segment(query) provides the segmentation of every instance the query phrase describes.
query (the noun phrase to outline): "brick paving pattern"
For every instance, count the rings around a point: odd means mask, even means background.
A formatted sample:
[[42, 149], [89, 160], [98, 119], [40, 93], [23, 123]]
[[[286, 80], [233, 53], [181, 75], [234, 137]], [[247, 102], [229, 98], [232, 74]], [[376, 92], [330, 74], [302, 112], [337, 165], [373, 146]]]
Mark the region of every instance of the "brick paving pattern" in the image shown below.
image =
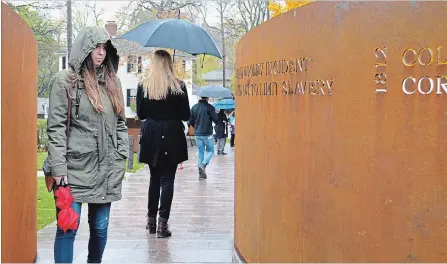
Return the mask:
[[[227, 145], [228, 156], [213, 156], [211, 164], [207, 169], [208, 179], [198, 181], [197, 156], [195, 149], [190, 149], [188, 161], [183, 164], [184, 169], [177, 172], [175, 183], [174, 199], [169, 223], [173, 236], [169, 238], [157, 238], [145, 229], [147, 208], [147, 195], [149, 179], [149, 170], [147, 166], [133, 175], [126, 177], [123, 183], [123, 199], [112, 204], [107, 246], [103, 258], [103, 263], [225, 263], [236, 262], [233, 255], [234, 153]], [[37, 263], [53, 263], [53, 248], [56, 222], [38, 231], [38, 252]], [[83, 205], [81, 222], [75, 242], [74, 253], [74, 263], [86, 263], [89, 232], [87, 220], [87, 206]]]

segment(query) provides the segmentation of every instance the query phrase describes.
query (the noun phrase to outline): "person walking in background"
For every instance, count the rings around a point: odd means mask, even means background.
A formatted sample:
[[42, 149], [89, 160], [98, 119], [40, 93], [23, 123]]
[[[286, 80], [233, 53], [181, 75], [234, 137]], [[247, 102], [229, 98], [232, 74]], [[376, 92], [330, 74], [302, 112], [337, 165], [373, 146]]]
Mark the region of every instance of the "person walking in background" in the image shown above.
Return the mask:
[[230, 117], [229, 120], [229, 121], [231, 128], [231, 134], [230, 143], [230, 147], [234, 147], [235, 145], [235, 112], [233, 112]]
[[209, 164], [214, 153], [214, 148], [213, 129], [212, 122], [217, 123], [218, 119], [215, 109], [212, 105], [208, 103], [208, 98], [204, 97], [200, 99], [198, 103], [193, 106], [191, 110], [191, 116], [188, 124], [194, 128], [194, 132], [197, 146], [198, 150], [198, 161], [199, 179], [207, 179], [206, 168]]
[[228, 154], [224, 152], [224, 150], [226, 144], [226, 140], [228, 136], [228, 119], [223, 109], [221, 109], [218, 114], [218, 121], [215, 127], [217, 139], [217, 155], [226, 155]]
[[[190, 111], [187, 90], [184, 82], [176, 78], [174, 74], [172, 58], [168, 52], [163, 50], [157, 50], [151, 60], [151, 64], [142, 81], [138, 84], [136, 101], [137, 115], [140, 120], [145, 120], [140, 141], [140, 163], [148, 164], [150, 171], [150, 179], [148, 195], [148, 208], [146, 229], [152, 234], [157, 233], [157, 237], [162, 238], [172, 236], [168, 225], [173, 197], [175, 176], [178, 164], [188, 160], [187, 142], [182, 121], [187, 121], [190, 117]], [[158, 212], [158, 227], [156, 220]]]
[[[125, 162], [128, 155], [128, 131], [125, 123], [124, 104], [120, 81], [116, 75], [119, 63], [117, 52], [111, 42], [108, 31], [101, 27], [88, 27], [81, 30], [75, 40], [70, 54], [69, 69], [58, 72], [50, 83], [49, 109], [47, 130], [49, 146], [48, 160], [51, 173], [55, 181], [54, 191], [58, 188], [62, 181], [70, 186], [71, 193], [74, 198], [72, 207], [80, 216], [82, 203], [88, 203], [88, 221], [90, 229], [87, 263], [100, 263], [107, 241], [108, 227], [110, 216], [111, 203], [120, 200], [122, 196], [121, 189], [126, 167]], [[69, 230], [65, 233], [58, 226], [54, 244], [54, 263], [71, 263], [73, 259], [73, 246], [77, 230]], [[73, 99], [73, 107], [69, 118], [67, 92]], [[56, 214], [61, 210], [56, 207]]]

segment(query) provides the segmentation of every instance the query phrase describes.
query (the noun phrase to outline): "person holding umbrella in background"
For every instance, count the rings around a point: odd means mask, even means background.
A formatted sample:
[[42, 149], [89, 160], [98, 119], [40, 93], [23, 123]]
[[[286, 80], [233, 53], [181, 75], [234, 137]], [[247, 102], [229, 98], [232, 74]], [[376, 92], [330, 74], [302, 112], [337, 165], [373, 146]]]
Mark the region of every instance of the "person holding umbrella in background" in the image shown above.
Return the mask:
[[[226, 143], [226, 139], [228, 135], [228, 125], [231, 129], [231, 147], [235, 146], [234, 145], [234, 137], [235, 133], [234, 124], [234, 116], [235, 102], [234, 97], [228, 97], [222, 99], [218, 101], [213, 105], [216, 109], [220, 111], [219, 114], [219, 121], [220, 126], [216, 127], [216, 136], [218, 143], [218, 155], [226, 155], [224, 148]], [[230, 113], [227, 117], [225, 112]]]
[[217, 124], [218, 118], [215, 109], [212, 105], [208, 103], [208, 97], [202, 97], [197, 104], [194, 105], [191, 110], [191, 116], [188, 125], [194, 128], [194, 132], [197, 146], [198, 150], [198, 160], [199, 180], [208, 178], [207, 177], [205, 169], [209, 164], [214, 153], [214, 147], [213, 130], [212, 123]]
[[218, 119], [215, 107], [208, 102], [209, 98], [227, 98], [232, 96], [231, 92], [227, 88], [219, 86], [212, 85], [210, 86], [204, 86], [199, 89], [197, 93], [201, 98], [198, 103], [193, 106], [191, 110], [191, 117], [188, 123], [190, 126], [194, 128], [198, 150], [198, 161], [199, 179], [206, 179], [207, 177], [205, 169], [208, 165], [214, 153], [214, 149], [213, 128], [212, 123], [217, 124]]
[[215, 127], [218, 147], [217, 145], [217, 155], [226, 155], [228, 154], [224, 152], [224, 150], [226, 143], [226, 139], [228, 136], [228, 119], [224, 110], [225, 109], [220, 109], [219, 113], [218, 114], [218, 121]]
[[234, 147], [235, 145], [235, 112], [231, 112], [233, 113], [230, 115], [229, 121], [231, 129], [231, 130], [230, 147]]

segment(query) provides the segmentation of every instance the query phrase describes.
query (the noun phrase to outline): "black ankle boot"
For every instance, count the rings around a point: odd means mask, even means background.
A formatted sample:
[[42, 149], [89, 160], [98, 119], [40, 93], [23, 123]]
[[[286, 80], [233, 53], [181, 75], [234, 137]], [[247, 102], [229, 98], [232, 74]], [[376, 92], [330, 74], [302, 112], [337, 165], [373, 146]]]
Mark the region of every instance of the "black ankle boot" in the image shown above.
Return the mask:
[[159, 221], [158, 223], [157, 236], [158, 238], [162, 238], [169, 237], [172, 235], [170, 230], [169, 229], [169, 224], [168, 226], [167, 222], [163, 222]]
[[149, 230], [150, 234], [155, 234], [156, 232], [156, 227], [157, 229], [156, 222], [156, 218], [154, 217], [148, 217], [147, 222], [146, 229]]

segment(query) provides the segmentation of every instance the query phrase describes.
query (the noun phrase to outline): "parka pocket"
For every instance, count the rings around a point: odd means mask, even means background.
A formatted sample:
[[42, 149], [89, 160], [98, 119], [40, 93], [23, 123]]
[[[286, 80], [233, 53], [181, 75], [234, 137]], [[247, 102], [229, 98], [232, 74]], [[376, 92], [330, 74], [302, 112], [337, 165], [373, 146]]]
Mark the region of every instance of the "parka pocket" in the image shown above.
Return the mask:
[[67, 152], [67, 156], [74, 157], [75, 157], [97, 151], [98, 149], [98, 142], [96, 136], [84, 134], [77, 134], [73, 133], [69, 136], [68, 141]]
[[126, 159], [122, 157], [122, 156], [119, 152], [115, 151], [115, 161], [111, 164], [111, 169], [108, 176], [108, 194], [119, 194], [121, 193], [122, 185], [122, 181], [125, 175], [126, 165]]
[[115, 158], [122, 159], [127, 159], [127, 153], [122, 153], [119, 151], [118, 150], [118, 141], [116, 137], [117, 136], [109, 135], [109, 139], [111, 140], [114, 150]]
[[68, 181], [70, 185], [81, 188], [88, 188], [92, 187], [96, 184], [98, 172], [98, 154], [95, 150], [91, 152], [89, 152], [73, 155], [67, 155]]

